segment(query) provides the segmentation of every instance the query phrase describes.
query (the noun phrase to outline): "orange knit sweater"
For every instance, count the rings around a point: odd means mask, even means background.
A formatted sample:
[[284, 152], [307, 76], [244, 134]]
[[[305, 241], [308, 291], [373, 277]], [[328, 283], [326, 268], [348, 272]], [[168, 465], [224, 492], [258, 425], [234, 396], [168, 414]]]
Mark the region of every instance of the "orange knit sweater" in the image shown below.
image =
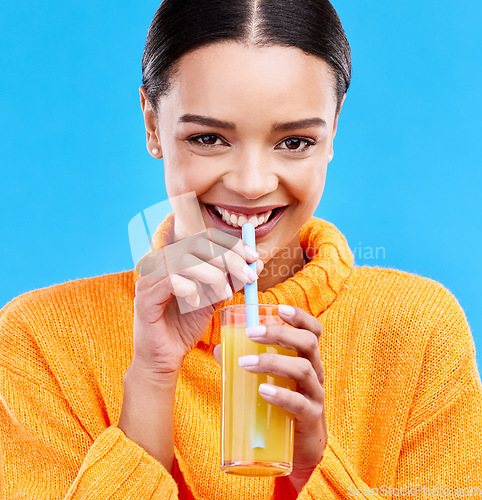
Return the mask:
[[[474, 341], [464, 313], [455, 297], [439, 282], [397, 270], [353, 266], [353, 255], [342, 233], [332, 224], [312, 216], [300, 231], [300, 243], [311, 261], [293, 277], [259, 295], [259, 303], [298, 305], [324, 324], [319, 346], [325, 373], [325, 405], [329, 436], [325, 454], [298, 496], [300, 500], [404, 497], [433, 498], [437, 496], [475, 498], [482, 497], [482, 386], [476, 362]], [[64, 283], [22, 294], [6, 304], [0, 312], [0, 411], [1, 491], [3, 500], [106, 499], [279, 499], [290, 496], [287, 478], [249, 478], [220, 472], [220, 404], [221, 370], [213, 356], [213, 347], [220, 342], [219, 309], [200, 342], [184, 359], [177, 387], [175, 410], [175, 470], [172, 477], [159, 462], [116, 428], [122, 404], [123, 376], [133, 356], [133, 303], [137, 273], [129, 271]], [[172, 241], [172, 216], [160, 225], [152, 242], [154, 249]], [[244, 302], [242, 291], [222, 305]]]

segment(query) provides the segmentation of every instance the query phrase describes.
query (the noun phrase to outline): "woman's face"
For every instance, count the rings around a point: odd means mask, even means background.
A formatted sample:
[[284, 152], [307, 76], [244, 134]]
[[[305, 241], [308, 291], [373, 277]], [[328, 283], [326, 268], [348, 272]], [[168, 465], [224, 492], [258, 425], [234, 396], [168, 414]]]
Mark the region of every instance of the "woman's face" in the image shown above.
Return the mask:
[[206, 227], [217, 227], [241, 238], [241, 230], [221, 222], [206, 206], [237, 206], [239, 213], [253, 208], [256, 213], [266, 212], [265, 206], [285, 207], [276, 225], [268, 232], [260, 225], [256, 230], [257, 249], [265, 263], [282, 249], [299, 247], [299, 230], [316, 209], [323, 192], [327, 168], [337, 125], [334, 79], [326, 62], [316, 57], [307, 55], [299, 49], [279, 46], [254, 48], [231, 42], [222, 42], [200, 48], [180, 58], [170, 93], [159, 100], [156, 118], [141, 86], [141, 100], [146, 126], [148, 151], [158, 148], [164, 159], [166, 188], [169, 198], [195, 191]]

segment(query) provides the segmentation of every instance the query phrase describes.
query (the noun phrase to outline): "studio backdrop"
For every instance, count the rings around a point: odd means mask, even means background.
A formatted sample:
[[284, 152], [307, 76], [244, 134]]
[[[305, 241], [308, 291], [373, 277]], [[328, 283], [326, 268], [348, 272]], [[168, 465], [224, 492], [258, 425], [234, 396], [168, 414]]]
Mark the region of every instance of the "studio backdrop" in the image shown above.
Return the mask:
[[[128, 234], [128, 222], [139, 212], [166, 199], [163, 162], [148, 155], [138, 90], [141, 83], [141, 60], [146, 33], [159, 2], [25, 1], [3, 0], [0, 6], [0, 163], [1, 167], [0, 200], [2, 216], [0, 286], [0, 307], [24, 292], [72, 280], [133, 269], [134, 265]], [[482, 76], [481, 3], [473, 0], [463, 2], [415, 0], [401, 2], [334, 0], [352, 49], [353, 78], [341, 114], [323, 197], [314, 215], [334, 223], [346, 237], [358, 265], [400, 269], [439, 281], [455, 295], [465, 312], [475, 338], [478, 362], [482, 359], [482, 268], [479, 262], [481, 243], [481, 133], [482, 99], [479, 87]]]

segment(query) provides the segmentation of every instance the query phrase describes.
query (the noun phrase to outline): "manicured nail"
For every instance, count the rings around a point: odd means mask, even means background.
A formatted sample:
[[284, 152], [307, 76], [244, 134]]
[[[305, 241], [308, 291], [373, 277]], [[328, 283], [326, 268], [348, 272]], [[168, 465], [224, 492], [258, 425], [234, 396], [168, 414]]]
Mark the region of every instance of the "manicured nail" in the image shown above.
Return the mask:
[[280, 304], [282, 305], [278, 305], [278, 312], [286, 316], [292, 316], [296, 313], [295, 312], [294, 308], [288, 305]]
[[188, 303], [190, 305], [197, 308], [200, 304], [200, 298], [198, 294], [196, 294], [196, 295], [194, 298], [191, 296], [186, 297], [186, 300]]
[[247, 278], [253, 282], [258, 279], [258, 276], [254, 270], [246, 264], [243, 268], [242, 270], [243, 272], [247, 277]]
[[264, 384], [260, 384], [259, 388], [259, 392], [266, 395], [270, 396], [274, 396], [276, 393], [276, 388], [273, 386], [272, 385], [263, 383]]
[[259, 254], [253, 249], [250, 246], [246, 245], [245, 248], [246, 255], [252, 259], [257, 259], [259, 258]]
[[246, 328], [246, 333], [249, 338], [254, 337], [260, 337], [266, 334], [266, 326], [262, 325], [259, 325], [255, 326], [251, 326]]
[[225, 292], [228, 297], [228, 298], [232, 298], [232, 290], [229, 284], [227, 284], [225, 290]]
[[238, 359], [239, 366], [243, 367], [247, 367], [254, 366], [258, 364], [259, 358], [257, 355], [245, 355], [247, 356], [243, 356]]

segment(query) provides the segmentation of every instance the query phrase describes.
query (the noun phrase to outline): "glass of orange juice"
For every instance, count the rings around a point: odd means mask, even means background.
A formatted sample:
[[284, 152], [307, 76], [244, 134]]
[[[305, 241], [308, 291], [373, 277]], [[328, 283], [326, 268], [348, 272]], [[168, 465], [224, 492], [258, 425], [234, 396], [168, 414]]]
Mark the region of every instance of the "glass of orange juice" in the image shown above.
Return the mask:
[[[274, 353], [290, 356], [297, 356], [297, 352], [274, 344], [260, 344], [249, 339], [246, 334], [246, 308], [255, 306], [242, 304], [227, 306], [221, 309], [222, 404], [221, 453], [221, 470], [227, 473], [249, 476], [285, 476], [292, 472], [294, 419], [292, 414], [280, 406], [267, 402], [258, 392], [259, 385], [264, 382], [296, 391], [296, 383], [291, 379], [274, 374], [249, 372], [238, 365], [238, 357], [251, 354]], [[277, 323], [287, 325], [277, 314], [277, 305], [258, 304], [259, 325]]]

